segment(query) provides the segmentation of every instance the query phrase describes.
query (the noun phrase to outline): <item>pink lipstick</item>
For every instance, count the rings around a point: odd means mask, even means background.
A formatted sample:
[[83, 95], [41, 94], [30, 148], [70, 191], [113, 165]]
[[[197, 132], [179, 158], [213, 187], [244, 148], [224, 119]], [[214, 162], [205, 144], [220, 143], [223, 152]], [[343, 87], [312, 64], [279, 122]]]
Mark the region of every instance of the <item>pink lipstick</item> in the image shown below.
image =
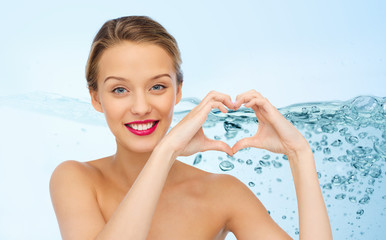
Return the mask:
[[[157, 126], [159, 121], [149, 119], [151, 120], [139, 121], [135, 121], [127, 123], [125, 125], [128, 130], [133, 133], [140, 136], [148, 135], [154, 132]], [[137, 127], [135, 128], [138, 128], [139, 123], [140, 124], [146, 124], [150, 122], [154, 123], [153, 124], [149, 129], [142, 130], [136, 129], [132, 128], [134, 127], [133, 124], [137, 125]]]

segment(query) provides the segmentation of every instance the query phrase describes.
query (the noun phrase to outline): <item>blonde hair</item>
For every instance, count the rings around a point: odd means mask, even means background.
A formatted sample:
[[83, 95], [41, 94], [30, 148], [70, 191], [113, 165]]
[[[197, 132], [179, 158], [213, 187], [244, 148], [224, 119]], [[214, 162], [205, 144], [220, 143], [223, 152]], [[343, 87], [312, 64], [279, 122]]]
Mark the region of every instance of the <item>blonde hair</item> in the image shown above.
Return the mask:
[[149, 17], [145, 16], [128, 16], [114, 19], [105, 22], [94, 38], [91, 48], [86, 67], [86, 77], [89, 90], [97, 90], [98, 64], [101, 56], [105, 50], [124, 41], [129, 41], [140, 44], [141, 43], [149, 43], [157, 45], [164, 49], [169, 54], [172, 59], [177, 78], [177, 83], [178, 85], [183, 82], [183, 74], [180, 66], [182, 62], [179, 49], [175, 38], [170, 34], [169, 34], [163, 26]]

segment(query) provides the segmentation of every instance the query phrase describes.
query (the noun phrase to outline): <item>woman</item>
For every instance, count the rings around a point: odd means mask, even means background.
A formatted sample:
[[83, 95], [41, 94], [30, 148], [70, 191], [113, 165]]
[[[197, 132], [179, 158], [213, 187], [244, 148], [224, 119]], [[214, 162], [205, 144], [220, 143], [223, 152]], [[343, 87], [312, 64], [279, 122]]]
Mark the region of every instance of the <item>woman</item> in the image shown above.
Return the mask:
[[[229, 175], [209, 173], [175, 160], [179, 156], [187, 156], [199, 152], [210, 150], [222, 151], [231, 156], [242, 148], [255, 147], [287, 155], [295, 183], [299, 209], [299, 239], [332, 239], [330, 224], [318, 181], [312, 152], [307, 142], [294, 126], [288, 122], [268, 100], [254, 90], [238, 95], [234, 103], [228, 95], [212, 91], [173, 128], [166, 134], [172, 120], [174, 105], [181, 100], [183, 76], [180, 69], [181, 59], [176, 41], [160, 24], [147, 17], [131, 16], [111, 20], [105, 23], [95, 37], [87, 64], [86, 74], [93, 107], [104, 114], [109, 127], [116, 139], [117, 147], [115, 155], [88, 162], [66, 161], [60, 164], [53, 173], [50, 182], [50, 192], [63, 239], [224, 239], [230, 231], [239, 239], [292, 239], [272, 219], [256, 196], [238, 179]], [[253, 109], [259, 121], [258, 131], [253, 137], [242, 139], [231, 148], [224, 142], [208, 139], [203, 133], [202, 126], [212, 108], [216, 108], [225, 113], [230, 109], [236, 110], [243, 105]]]

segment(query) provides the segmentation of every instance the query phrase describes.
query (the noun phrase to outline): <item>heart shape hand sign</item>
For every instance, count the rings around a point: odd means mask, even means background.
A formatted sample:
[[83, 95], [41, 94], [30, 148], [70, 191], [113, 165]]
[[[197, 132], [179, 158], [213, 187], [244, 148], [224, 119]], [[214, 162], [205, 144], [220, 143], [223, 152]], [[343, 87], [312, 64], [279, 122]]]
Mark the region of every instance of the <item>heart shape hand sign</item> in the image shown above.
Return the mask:
[[[176, 156], [188, 156], [200, 152], [211, 150], [222, 151], [232, 156], [240, 150], [249, 147], [253, 147], [267, 150], [276, 153], [281, 153], [287, 155], [293, 155], [300, 151], [306, 150], [309, 146], [305, 138], [269, 101], [258, 92], [254, 90], [250, 90], [237, 96], [233, 104], [229, 95], [213, 91], [209, 92], [205, 98], [182, 119], [168, 134], [162, 141], [166, 142], [171, 147]], [[225, 142], [208, 138], [204, 135], [202, 126], [206, 120], [209, 113], [213, 108], [217, 108], [224, 113], [228, 112], [227, 108], [237, 111], [244, 103], [245, 107], [253, 109], [259, 122], [258, 128], [256, 134], [250, 137], [241, 139], [235, 143], [232, 147], [228, 146]]]

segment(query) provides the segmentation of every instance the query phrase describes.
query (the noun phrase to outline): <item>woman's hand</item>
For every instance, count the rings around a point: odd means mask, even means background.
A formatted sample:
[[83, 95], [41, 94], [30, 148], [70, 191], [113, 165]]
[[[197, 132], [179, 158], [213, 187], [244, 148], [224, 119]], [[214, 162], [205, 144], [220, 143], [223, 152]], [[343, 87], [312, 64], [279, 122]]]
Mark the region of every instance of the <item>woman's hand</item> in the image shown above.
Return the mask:
[[273, 152], [288, 155], [294, 154], [299, 151], [305, 150], [309, 147], [308, 143], [301, 133], [264, 97], [258, 92], [254, 90], [252, 90], [236, 96], [235, 109], [238, 109], [243, 103], [245, 107], [253, 109], [258, 120], [258, 130], [254, 136], [239, 140], [232, 148], [234, 154], [241, 149], [249, 147], [254, 147], [264, 149]]
[[228, 112], [225, 106], [231, 109], [234, 109], [234, 105], [231, 100], [230, 96], [219, 92], [212, 91], [207, 94], [207, 96], [194, 108], [174, 127], [170, 131], [170, 132], [160, 141], [173, 149], [175, 156], [188, 156], [198, 152], [202, 152], [212, 150], [222, 151], [232, 156], [233, 154], [232, 149], [224, 142], [207, 138], [203, 132], [202, 126], [205, 122], [209, 113], [213, 108], [217, 108], [224, 113]]

